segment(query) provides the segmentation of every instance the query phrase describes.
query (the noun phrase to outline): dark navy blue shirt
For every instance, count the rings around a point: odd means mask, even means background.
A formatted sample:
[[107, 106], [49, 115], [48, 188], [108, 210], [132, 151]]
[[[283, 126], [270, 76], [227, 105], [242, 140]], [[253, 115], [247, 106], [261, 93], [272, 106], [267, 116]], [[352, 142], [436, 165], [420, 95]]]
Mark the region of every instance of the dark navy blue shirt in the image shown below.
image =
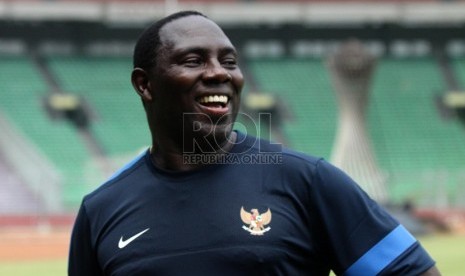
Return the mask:
[[433, 266], [434, 262], [409, 232], [372, 200], [343, 172], [323, 160], [281, 148], [277, 145], [238, 133], [238, 142], [222, 162], [189, 172], [170, 172], [159, 169], [152, 164], [149, 151], [139, 156], [96, 190], [84, 198], [73, 229], [69, 260], [69, 275], [312, 275], [328, 275], [330, 270], [342, 275], [417, 275]]

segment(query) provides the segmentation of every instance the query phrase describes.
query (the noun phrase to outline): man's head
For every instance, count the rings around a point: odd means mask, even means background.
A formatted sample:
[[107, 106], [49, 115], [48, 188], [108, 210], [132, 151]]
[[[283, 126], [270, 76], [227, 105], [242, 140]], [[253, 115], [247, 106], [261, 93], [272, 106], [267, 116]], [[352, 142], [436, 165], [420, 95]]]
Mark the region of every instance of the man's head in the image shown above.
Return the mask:
[[159, 143], [164, 139], [169, 139], [188, 152], [193, 152], [192, 143], [194, 139], [203, 151], [211, 151], [225, 143], [229, 136], [240, 105], [240, 95], [243, 84], [243, 76], [237, 64], [237, 54], [233, 45], [218, 25], [200, 13], [194, 12], [180, 12], [163, 19], [152, 25], [143, 33], [136, 45], [134, 56], [134, 70], [132, 74], [132, 82], [136, 91], [142, 98], [150, 126], [154, 143]]
[[177, 19], [188, 16], [195, 15], [201, 16], [206, 18], [206, 16], [199, 12], [195, 11], [180, 11], [182, 12], [175, 13], [168, 16], [155, 22], [145, 29], [145, 31], [140, 35], [135, 46], [133, 57], [133, 64], [134, 68], [141, 68], [147, 71], [151, 69], [155, 66], [157, 54], [161, 44], [160, 39], [160, 30], [168, 23]]

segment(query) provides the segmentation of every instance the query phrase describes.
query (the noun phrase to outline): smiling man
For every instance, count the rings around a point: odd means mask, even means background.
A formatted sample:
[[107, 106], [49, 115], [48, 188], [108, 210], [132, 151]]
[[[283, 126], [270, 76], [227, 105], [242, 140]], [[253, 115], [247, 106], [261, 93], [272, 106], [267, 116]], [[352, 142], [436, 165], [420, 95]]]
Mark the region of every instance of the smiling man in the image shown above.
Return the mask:
[[[232, 127], [238, 112], [240, 103], [240, 95], [243, 84], [243, 77], [237, 63], [237, 54], [233, 45], [216, 24], [202, 16], [198, 15], [172, 20], [161, 28], [158, 34], [151, 33], [155, 29], [148, 29], [142, 36], [135, 50], [134, 70], [132, 76], [132, 81], [136, 91], [141, 97], [144, 103], [152, 135], [152, 154], [154, 162], [162, 168], [174, 170], [181, 170], [192, 169], [182, 159], [183, 154], [194, 153], [206, 153], [227, 152], [235, 139]], [[154, 45], [146, 43], [158, 35], [159, 46], [154, 49]], [[143, 54], [154, 51], [155, 57], [147, 57]], [[147, 64], [147, 60], [154, 61]]]
[[[68, 271], [70, 275], [328, 275], [330, 270], [343, 275], [439, 275], [433, 261], [413, 236], [401, 225], [365, 194], [347, 175], [323, 160], [279, 147], [275, 144], [233, 131], [232, 127], [239, 109], [243, 77], [237, 63], [237, 51], [220, 27], [200, 13], [188, 11], [174, 14], [151, 25], [140, 37], [135, 47], [132, 83], [144, 106], [152, 136], [152, 147], [124, 167], [99, 188], [84, 198], [75, 223], [71, 239]], [[195, 155], [212, 157], [194, 162], [186, 162], [185, 156]], [[254, 158], [272, 154], [281, 158], [273, 159]]]

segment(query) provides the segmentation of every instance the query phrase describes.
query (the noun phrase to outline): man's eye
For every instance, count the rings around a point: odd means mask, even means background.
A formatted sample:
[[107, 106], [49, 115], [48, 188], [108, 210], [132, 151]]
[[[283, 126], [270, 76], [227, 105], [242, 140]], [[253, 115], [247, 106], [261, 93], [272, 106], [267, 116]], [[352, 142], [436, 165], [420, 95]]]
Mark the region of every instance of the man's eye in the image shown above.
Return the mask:
[[201, 60], [198, 58], [187, 58], [189, 59], [185, 59], [183, 63], [186, 65], [191, 66], [196, 66], [201, 64]]
[[237, 61], [234, 59], [226, 59], [224, 60], [223, 60], [222, 64], [225, 66], [231, 67], [235, 67], [237, 65]]

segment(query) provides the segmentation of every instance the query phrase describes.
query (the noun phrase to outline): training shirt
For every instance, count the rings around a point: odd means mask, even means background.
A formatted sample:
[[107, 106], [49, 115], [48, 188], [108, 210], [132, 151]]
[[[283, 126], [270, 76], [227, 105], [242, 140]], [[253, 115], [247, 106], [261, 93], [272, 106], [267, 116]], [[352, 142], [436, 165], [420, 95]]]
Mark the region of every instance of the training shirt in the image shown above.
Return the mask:
[[226, 159], [220, 159], [220, 164], [207, 165], [198, 170], [186, 172], [163, 171], [152, 164], [148, 150], [123, 168], [95, 191], [84, 197], [72, 233], [69, 260], [69, 275], [323, 275], [328, 275], [331, 268], [336, 274], [353, 275], [417, 275], [433, 266], [434, 262], [411, 234], [364, 192], [345, 173], [323, 160], [286, 149], [270, 142], [238, 133], [238, 140]]

